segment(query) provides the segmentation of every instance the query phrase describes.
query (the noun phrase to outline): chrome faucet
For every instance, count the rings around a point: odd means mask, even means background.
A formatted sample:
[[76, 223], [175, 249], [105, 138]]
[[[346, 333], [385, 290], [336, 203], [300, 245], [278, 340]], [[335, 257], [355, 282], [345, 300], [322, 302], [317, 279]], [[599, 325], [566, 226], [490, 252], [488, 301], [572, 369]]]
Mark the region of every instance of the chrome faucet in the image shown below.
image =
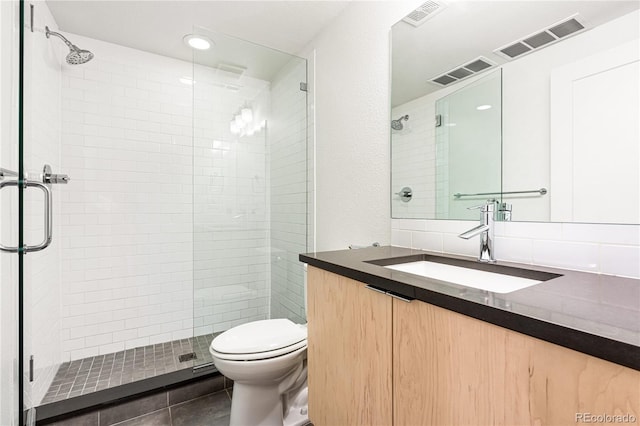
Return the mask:
[[493, 247], [494, 235], [494, 217], [496, 200], [490, 199], [485, 204], [468, 208], [469, 210], [476, 209], [480, 209], [480, 224], [477, 226], [459, 235], [460, 238], [469, 239], [477, 235], [480, 235], [480, 252], [478, 258], [478, 262], [488, 262], [492, 263], [496, 261], [494, 257]]

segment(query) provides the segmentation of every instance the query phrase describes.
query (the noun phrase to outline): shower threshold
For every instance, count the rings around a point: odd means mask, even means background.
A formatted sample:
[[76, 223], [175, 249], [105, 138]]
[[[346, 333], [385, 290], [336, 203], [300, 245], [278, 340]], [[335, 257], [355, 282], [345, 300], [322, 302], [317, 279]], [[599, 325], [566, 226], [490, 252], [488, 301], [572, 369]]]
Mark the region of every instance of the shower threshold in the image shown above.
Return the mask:
[[[57, 402], [126, 384], [178, 371], [212, 363], [212, 358], [209, 352], [209, 345], [213, 338], [220, 333], [215, 333], [135, 348], [108, 354], [85, 358], [64, 363], [60, 366], [54, 378], [41, 403], [43, 405]], [[181, 363], [180, 358], [185, 359]]]

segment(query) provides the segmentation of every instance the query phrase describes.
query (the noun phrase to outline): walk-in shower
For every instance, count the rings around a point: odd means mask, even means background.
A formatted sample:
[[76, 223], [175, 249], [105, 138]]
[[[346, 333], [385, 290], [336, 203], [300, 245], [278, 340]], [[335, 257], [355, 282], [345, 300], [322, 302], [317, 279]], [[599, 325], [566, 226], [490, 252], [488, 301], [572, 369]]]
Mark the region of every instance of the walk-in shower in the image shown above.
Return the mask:
[[404, 126], [402, 122], [404, 119], [405, 121], [409, 119], [409, 115], [403, 115], [405, 116], [401, 116], [399, 119], [393, 120], [391, 122], [391, 126], [393, 130], [401, 130], [405, 127]]
[[66, 62], [71, 65], [83, 64], [89, 61], [94, 57], [93, 53], [87, 50], [79, 49], [76, 45], [72, 44], [69, 40], [62, 35], [56, 32], [50, 31], [48, 26], [45, 27], [46, 32], [45, 33], [47, 38], [50, 38], [51, 35], [55, 36], [59, 38], [69, 47], [70, 51], [66, 57]]
[[[214, 335], [239, 324], [260, 319], [285, 318], [304, 324], [304, 271], [296, 256], [308, 250], [307, 91], [306, 60], [216, 32], [194, 27], [193, 32], [214, 41], [216, 49], [195, 52], [178, 40], [190, 61], [91, 38], [63, 28], [65, 36], [50, 30], [58, 28], [44, 1], [36, 5], [34, 33], [24, 24], [24, 116], [22, 148], [24, 176], [31, 180], [41, 179], [43, 163], [72, 177], [68, 184], [57, 186], [51, 203], [53, 242], [44, 250], [23, 257], [24, 318], [22, 360], [24, 406], [40, 420], [55, 417], [63, 407], [82, 410], [120, 386], [148, 390], [166, 378], [192, 378], [214, 372], [208, 348]], [[34, 191], [24, 191], [24, 245], [43, 236], [42, 196]], [[229, 123], [239, 114], [243, 119], [242, 132], [233, 132]], [[63, 40], [70, 50], [67, 55], [60, 44], [47, 41], [52, 35]]]

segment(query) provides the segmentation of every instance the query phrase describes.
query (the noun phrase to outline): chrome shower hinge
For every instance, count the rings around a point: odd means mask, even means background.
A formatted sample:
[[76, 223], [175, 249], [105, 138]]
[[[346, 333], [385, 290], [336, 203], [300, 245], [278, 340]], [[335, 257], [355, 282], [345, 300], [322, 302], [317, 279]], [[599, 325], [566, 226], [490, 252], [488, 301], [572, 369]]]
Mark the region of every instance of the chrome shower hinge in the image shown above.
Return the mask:
[[300, 91], [302, 91], [306, 92], [307, 90], [307, 83], [305, 82], [301, 82], [300, 85]]
[[32, 355], [30, 355], [29, 362], [29, 382], [33, 382], [34, 380], [34, 356]]

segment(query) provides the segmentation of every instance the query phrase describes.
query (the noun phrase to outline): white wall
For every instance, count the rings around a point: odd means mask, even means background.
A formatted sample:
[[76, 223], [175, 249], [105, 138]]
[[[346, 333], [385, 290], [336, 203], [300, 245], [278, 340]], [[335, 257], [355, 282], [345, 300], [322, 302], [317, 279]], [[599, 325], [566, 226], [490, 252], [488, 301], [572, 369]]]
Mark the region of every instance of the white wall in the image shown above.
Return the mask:
[[352, 2], [339, 17], [309, 44], [306, 57], [315, 51], [315, 93], [316, 193], [316, 250], [344, 249], [350, 244], [389, 243], [390, 207], [389, 194], [390, 184], [389, 127], [390, 114], [389, 99], [389, 36], [391, 26], [420, 2]]

